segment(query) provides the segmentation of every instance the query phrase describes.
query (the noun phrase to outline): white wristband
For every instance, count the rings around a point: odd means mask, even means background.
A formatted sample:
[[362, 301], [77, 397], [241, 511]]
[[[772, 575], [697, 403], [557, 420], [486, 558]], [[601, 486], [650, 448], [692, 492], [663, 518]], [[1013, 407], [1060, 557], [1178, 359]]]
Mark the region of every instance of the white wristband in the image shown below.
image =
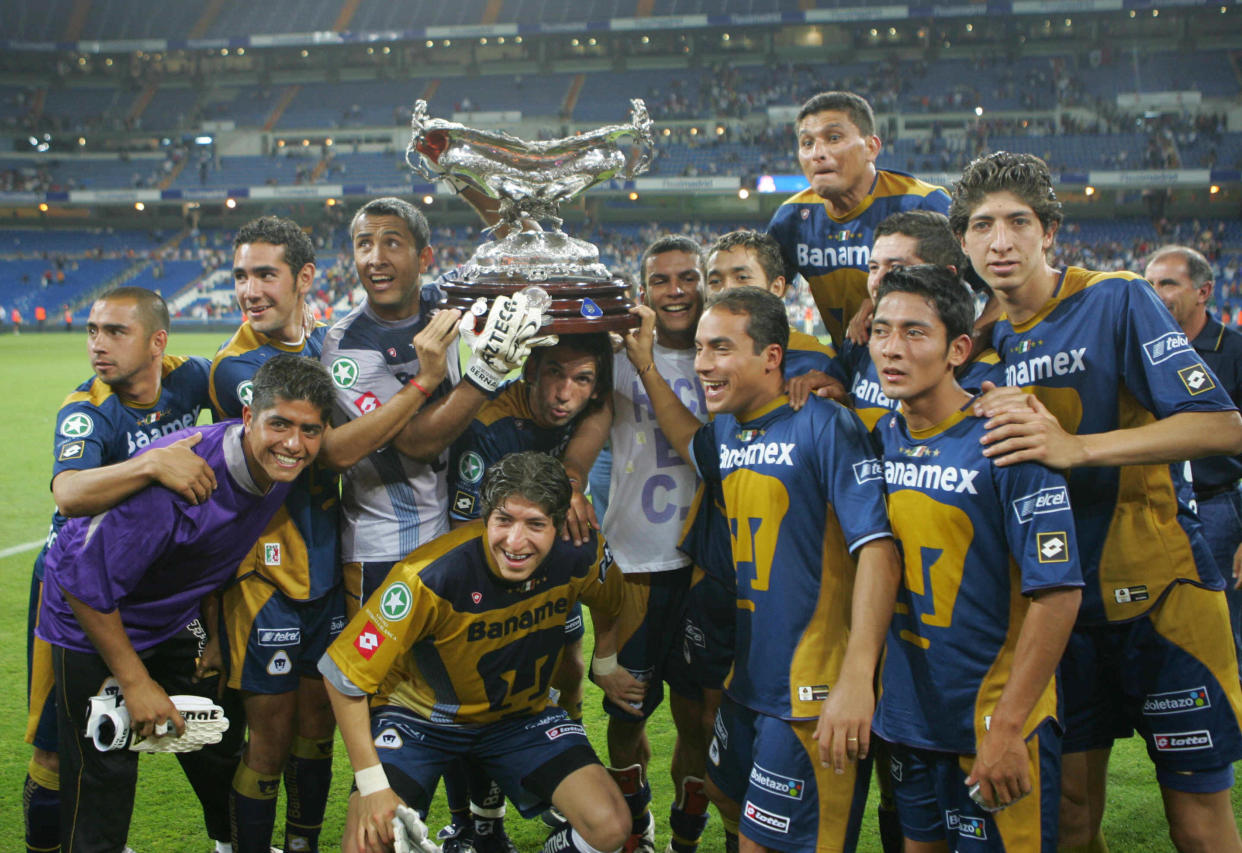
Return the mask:
[[355, 772], [355, 781], [357, 789], [362, 796], [367, 796], [389, 788], [391, 788], [381, 763]]
[[618, 669], [617, 656], [614, 652], [614, 654], [604, 657], [593, 656], [592, 669], [593, 673], [597, 676], [606, 676], [610, 675]]

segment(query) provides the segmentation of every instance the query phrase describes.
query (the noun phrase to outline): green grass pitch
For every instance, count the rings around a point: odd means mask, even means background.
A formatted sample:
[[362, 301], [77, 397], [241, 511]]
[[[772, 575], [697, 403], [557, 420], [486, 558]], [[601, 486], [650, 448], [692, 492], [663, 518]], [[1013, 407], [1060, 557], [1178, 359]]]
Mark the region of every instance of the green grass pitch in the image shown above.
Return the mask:
[[[51, 438], [55, 414], [67, 393], [89, 376], [84, 333], [0, 335], [0, 384], [8, 401], [0, 418], [0, 448], [8, 455], [0, 473], [0, 492], [5, 498], [0, 518], [0, 600], [0, 683], [10, 685], [0, 693], [0, 822], [0, 850], [22, 850], [21, 788], [30, 751], [23, 741], [25, 714], [25, 631], [30, 572], [35, 550], [9, 550], [43, 539], [53, 506], [48, 486], [51, 466]], [[137, 801], [129, 841], [138, 853], [205, 853], [210, 849], [197, 804], [174, 759], [167, 755], [142, 757]], [[1154, 774], [1139, 741], [1132, 739], [1116, 747], [1111, 767], [1109, 804], [1105, 819], [1106, 834], [1113, 851], [1171, 851]], [[659, 850], [668, 838], [667, 811], [673, 791], [666, 765], [672, 750], [672, 723], [663, 706], [648, 726], [653, 749], [652, 778]], [[323, 835], [323, 850], [335, 850], [343, 827], [346, 799], [351, 776], [343, 747], [338, 742], [335, 779]], [[211, 356], [225, 335], [174, 330], [168, 352]], [[539, 821], [522, 821], [512, 809], [506, 825], [521, 850], [538, 850], [547, 831]], [[599, 753], [604, 756], [604, 718], [599, 705], [599, 690], [588, 686], [586, 724]], [[724, 850], [719, 820], [713, 815], [701, 848], [706, 852]], [[879, 851], [871, 804], [859, 850]], [[447, 820], [442, 798], [438, 796], [428, 823], [435, 830]], [[281, 842], [282, 805], [275, 842]], [[1235, 813], [1242, 798], [1234, 789]]]

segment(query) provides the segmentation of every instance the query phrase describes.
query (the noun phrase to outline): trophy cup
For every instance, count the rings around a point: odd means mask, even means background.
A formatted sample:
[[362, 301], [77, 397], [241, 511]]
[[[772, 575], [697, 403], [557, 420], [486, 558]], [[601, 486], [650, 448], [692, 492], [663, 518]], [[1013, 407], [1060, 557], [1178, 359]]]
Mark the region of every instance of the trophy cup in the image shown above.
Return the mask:
[[[646, 170], [654, 154], [652, 123], [642, 100], [634, 99], [630, 124], [608, 126], [563, 139], [529, 142], [503, 132], [472, 129], [458, 123], [428, 116], [426, 100], [416, 101], [411, 119], [412, 135], [405, 154], [408, 165], [429, 181], [447, 180], [458, 188], [469, 187], [500, 203], [501, 222], [488, 232], [505, 227], [505, 237], [481, 244], [467, 263], [440, 284], [446, 295], [443, 305], [468, 312], [477, 299], [512, 294], [537, 287], [550, 302], [550, 332], [560, 334], [617, 331], [638, 326], [638, 318], [627, 312], [633, 305], [626, 282], [600, 262], [597, 246], [563, 233], [558, 206], [594, 185], [613, 179], [630, 179]], [[529, 227], [532, 222], [548, 225], [548, 231]]]

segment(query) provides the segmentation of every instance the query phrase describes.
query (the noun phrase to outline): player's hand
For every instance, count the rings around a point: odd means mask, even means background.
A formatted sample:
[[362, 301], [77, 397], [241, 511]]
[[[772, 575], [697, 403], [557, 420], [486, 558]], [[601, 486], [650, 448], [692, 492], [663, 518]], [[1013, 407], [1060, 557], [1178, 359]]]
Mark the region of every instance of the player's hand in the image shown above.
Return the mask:
[[221, 674], [224, 664], [220, 635], [218, 631], [210, 634], [197, 661], [194, 676], [195, 682]]
[[1018, 386], [999, 386], [990, 381], [984, 381], [981, 385], [981, 392], [975, 401], [973, 407], [973, 412], [977, 417], [990, 418], [1007, 411], [1015, 410], [1021, 411], [1028, 407], [1025, 398], [1031, 395]]
[[494, 300], [482, 332], [475, 334], [473, 330], [476, 315], [473, 310], [461, 323], [461, 332], [473, 354], [467, 366], [465, 377], [486, 393], [493, 393], [508, 373], [520, 367], [534, 346], [551, 346], [558, 342], [557, 335], [538, 335], [543, 323], [545, 308], [531, 303], [523, 291], [511, 296], [499, 296]]
[[654, 362], [654, 344], [656, 315], [653, 309], [646, 305], [639, 305], [630, 309], [630, 313], [639, 317], [641, 321], [638, 330], [627, 330], [624, 334], [624, 340], [627, 357], [634, 366], [640, 370]]
[[976, 758], [965, 783], [969, 787], [979, 783], [979, 798], [983, 807], [987, 809], [997, 809], [1006, 807], [1032, 790], [1029, 769], [1029, 755], [1020, 730], [1002, 731], [994, 729], [985, 733], [978, 747]]
[[856, 683], [843, 679], [833, 686], [827, 699], [823, 702], [814, 735], [819, 744], [819, 758], [824, 767], [830, 766], [839, 774], [845, 772], [847, 764], [868, 757], [870, 744], [870, 728], [875, 706], [874, 692], [870, 681], [855, 679]]
[[1233, 589], [1242, 589], [1242, 546], [1240, 544], [1233, 557], [1232, 568]]
[[167, 734], [169, 723], [176, 731], [176, 735], [181, 736], [185, 730], [185, 721], [162, 687], [147, 674], [131, 683], [120, 683], [121, 692], [125, 705], [128, 709], [135, 741], [157, 733], [155, 728], [160, 727], [160, 734]]
[[591, 679], [604, 691], [606, 696], [620, 709], [640, 719], [642, 715], [641, 710], [648, 684], [637, 679], [624, 667], [618, 666], [611, 674], [602, 676], [592, 672]]
[[571, 497], [570, 505], [562, 535], [564, 541], [572, 540], [575, 546], [581, 545], [589, 539], [592, 531], [601, 529], [592, 503], [587, 498], [581, 489], [574, 485]]
[[821, 371], [815, 370], [809, 370], [804, 374], [789, 379], [786, 384], [786, 393], [789, 398], [791, 407], [795, 410], [802, 409], [811, 394], [821, 397], [844, 402], [846, 395], [846, 390], [843, 383]]
[[412, 340], [419, 366], [418, 382], [429, 392], [441, 383], [447, 374], [448, 354], [456, 343], [459, 332], [458, 326], [463, 312], [457, 309], [445, 309], [437, 312], [418, 334]]
[[217, 487], [215, 473], [209, 464], [192, 450], [202, 439], [202, 433], [195, 433], [165, 447], [153, 449], [148, 454], [154, 478], [157, 482], [195, 505], [205, 502]]
[[392, 821], [398, 806], [405, 804], [390, 787], [366, 796], [357, 793], [357, 803], [358, 819], [355, 839], [356, 849], [362, 853], [387, 853], [392, 850], [393, 839]]
[[984, 447], [982, 453], [1000, 467], [1028, 461], [1036, 462], [1055, 469], [1065, 470], [1084, 463], [1087, 457], [1081, 438], [1065, 431], [1052, 413], [1033, 395], [1024, 395], [1024, 407], [1005, 410], [990, 418], [985, 425], [987, 432], [980, 440]]
[[302, 307], [302, 328], [305, 337], [309, 337], [317, 325], [313, 307], [308, 301], [304, 301]]
[[869, 295], [860, 305], [857, 311], [849, 321], [846, 331], [846, 337], [857, 345], [867, 345], [870, 335], [870, 329], [874, 314], [874, 304]]

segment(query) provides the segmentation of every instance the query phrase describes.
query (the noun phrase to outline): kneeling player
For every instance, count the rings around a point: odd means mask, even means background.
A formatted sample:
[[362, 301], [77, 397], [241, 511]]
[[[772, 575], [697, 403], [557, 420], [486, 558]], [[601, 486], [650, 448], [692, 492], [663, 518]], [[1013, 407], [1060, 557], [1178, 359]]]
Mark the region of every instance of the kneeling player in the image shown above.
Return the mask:
[[[595, 631], [595, 679], [614, 702], [641, 702], [645, 687], [616, 664], [616, 622], [626, 603], [626, 587], [601, 538], [592, 535], [582, 546], [563, 541], [556, 534], [568, 510], [572, 489], [561, 463], [546, 454], [528, 451], [505, 457], [489, 471], [480, 496], [484, 518], [428, 543], [397, 564], [321, 661], [337, 721], [355, 773], [359, 791], [351, 796], [343, 848], [350, 852], [393, 843], [389, 822], [403, 801], [425, 815], [437, 779], [453, 759], [466, 756], [497, 781], [526, 817], [536, 814], [552, 802], [571, 823], [548, 838], [544, 851], [611, 851], [619, 849], [629, 834], [632, 819], [620, 792], [596, 757], [582, 728], [558, 708], [548, 708], [548, 686], [564, 649], [564, 622], [579, 598], [591, 609]], [[370, 710], [366, 698], [382, 689]]]
[[970, 356], [973, 303], [957, 275], [939, 266], [916, 266], [886, 274], [878, 290], [869, 351], [885, 395], [900, 403], [900, 411], [880, 418], [874, 434], [882, 451], [892, 526], [905, 554], [905, 574], [887, 641], [882, 690], [873, 729], [892, 745], [891, 769], [906, 851], [916, 853], [958, 849], [958, 838], [981, 843], [980, 850], [1055, 851], [1061, 742], [1054, 674], [1077, 614], [1082, 584], [1066, 483], [1061, 474], [1031, 462], [998, 469], [981, 452], [985, 421], [970, 414], [971, 395], [958, 385], [953, 371]]

